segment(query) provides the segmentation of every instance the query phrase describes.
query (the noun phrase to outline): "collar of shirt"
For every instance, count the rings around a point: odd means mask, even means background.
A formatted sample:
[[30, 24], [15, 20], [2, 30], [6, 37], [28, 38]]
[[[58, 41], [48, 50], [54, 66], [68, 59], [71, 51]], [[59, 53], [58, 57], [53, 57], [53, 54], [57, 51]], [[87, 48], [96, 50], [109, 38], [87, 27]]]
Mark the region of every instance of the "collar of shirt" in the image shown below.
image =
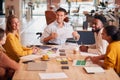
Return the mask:
[[[59, 25], [57, 21], [54, 22], [55, 24], [57, 28], [58, 26]], [[65, 27], [66, 23], [67, 22], [63, 22], [63, 27]]]

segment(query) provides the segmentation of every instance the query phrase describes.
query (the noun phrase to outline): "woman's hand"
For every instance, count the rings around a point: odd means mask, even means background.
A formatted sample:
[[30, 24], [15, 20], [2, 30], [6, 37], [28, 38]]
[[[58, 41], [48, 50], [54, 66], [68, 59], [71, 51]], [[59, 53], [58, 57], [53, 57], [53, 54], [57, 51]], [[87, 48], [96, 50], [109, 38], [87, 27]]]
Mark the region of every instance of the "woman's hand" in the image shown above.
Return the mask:
[[34, 47], [32, 47], [33, 52], [34, 54], [38, 53], [39, 49], [40, 48]]
[[92, 57], [93, 56], [89, 56], [85, 58], [85, 62], [86, 61], [90, 59], [94, 64], [97, 64], [100, 60], [100, 56], [96, 56]]

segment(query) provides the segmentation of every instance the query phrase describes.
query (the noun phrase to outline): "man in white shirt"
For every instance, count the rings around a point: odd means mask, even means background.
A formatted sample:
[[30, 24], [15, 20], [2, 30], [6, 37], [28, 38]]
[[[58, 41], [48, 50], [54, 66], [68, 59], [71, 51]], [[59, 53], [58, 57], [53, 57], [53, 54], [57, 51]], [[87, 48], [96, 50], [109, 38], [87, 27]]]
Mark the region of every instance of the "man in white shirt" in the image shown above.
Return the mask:
[[95, 53], [99, 55], [105, 54], [106, 53], [106, 49], [108, 45], [108, 42], [106, 40], [102, 39], [102, 32], [104, 27], [104, 23], [106, 22], [105, 18], [102, 16], [98, 15], [94, 17], [96, 18], [93, 19], [92, 25], [92, 29], [94, 33], [95, 37], [95, 43], [96, 41], [95, 45], [87, 46], [82, 45], [84, 46], [80, 46], [80, 50], [84, 52]]
[[59, 8], [56, 12], [56, 21], [53, 22], [46, 27], [41, 37], [41, 42], [46, 43], [60, 44], [64, 44], [65, 43], [67, 38], [69, 38], [73, 37], [77, 40], [79, 40], [80, 36], [77, 32], [73, 30], [73, 27], [68, 23], [64, 22], [65, 17], [66, 19], [67, 14], [66, 10], [62, 8]]

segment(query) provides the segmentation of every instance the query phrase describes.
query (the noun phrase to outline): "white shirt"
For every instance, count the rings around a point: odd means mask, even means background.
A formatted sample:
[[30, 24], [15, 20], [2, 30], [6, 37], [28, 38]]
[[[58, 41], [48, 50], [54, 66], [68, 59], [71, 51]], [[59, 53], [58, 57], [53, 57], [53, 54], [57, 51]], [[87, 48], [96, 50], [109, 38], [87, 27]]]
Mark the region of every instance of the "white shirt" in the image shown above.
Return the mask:
[[89, 46], [88, 51], [88, 52], [93, 53], [97, 53], [99, 55], [105, 54], [106, 53], [107, 45], [108, 47], [108, 42], [106, 40], [102, 39], [102, 33], [103, 29], [102, 29], [97, 33], [99, 34], [95, 33], [94, 32], [95, 38], [95, 43], [96, 41], [95, 45]]
[[68, 23], [64, 22], [64, 26], [61, 28], [58, 27], [58, 24], [55, 20], [54, 22], [50, 24], [45, 28], [43, 33], [41, 37], [41, 42], [43, 42], [43, 39], [51, 35], [52, 32], [54, 32], [58, 34], [58, 37], [55, 39], [50, 40], [49, 43], [62, 44], [64, 44], [65, 43], [67, 38], [72, 38], [73, 36], [72, 35], [73, 31], [73, 27]]

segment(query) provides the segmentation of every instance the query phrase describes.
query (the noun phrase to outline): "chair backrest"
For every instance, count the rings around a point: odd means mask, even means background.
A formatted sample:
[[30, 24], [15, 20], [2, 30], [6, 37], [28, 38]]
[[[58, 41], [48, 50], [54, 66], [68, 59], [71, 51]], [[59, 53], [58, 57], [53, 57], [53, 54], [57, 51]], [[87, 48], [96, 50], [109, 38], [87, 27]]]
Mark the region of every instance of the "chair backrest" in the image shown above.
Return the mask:
[[56, 13], [53, 11], [47, 10], [46, 12], [45, 10], [45, 14], [47, 25], [48, 25], [52, 22], [56, 20]]
[[[56, 20], [56, 13], [53, 11], [48, 10], [46, 11], [45, 12], [46, 22], [48, 26], [51, 22], [52, 22]], [[39, 39], [42, 35], [42, 32], [38, 32], [35, 34], [40, 36], [36, 37]]]

